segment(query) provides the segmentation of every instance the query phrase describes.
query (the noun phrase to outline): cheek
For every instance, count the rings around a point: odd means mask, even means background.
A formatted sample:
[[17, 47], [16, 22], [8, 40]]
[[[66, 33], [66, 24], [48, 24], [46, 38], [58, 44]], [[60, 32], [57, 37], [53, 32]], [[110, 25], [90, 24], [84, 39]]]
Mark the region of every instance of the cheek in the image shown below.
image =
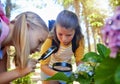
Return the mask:
[[37, 46], [34, 40], [30, 40], [30, 50], [36, 49], [34, 48]]
[[57, 37], [60, 42], [62, 38], [63, 37], [57, 34]]
[[32, 37], [31, 35], [30, 39], [30, 43], [29, 41], [30, 45], [30, 50], [32, 51], [38, 46], [38, 42], [35, 37]]
[[68, 37], [68, 40], [69, 42], [72, 41], [72, 40], [74, 36], [73, 34], [72, 36]]
[[72, 42], [73, 36], [69, 37], [68, 38], [69, 43], [71, 40]]

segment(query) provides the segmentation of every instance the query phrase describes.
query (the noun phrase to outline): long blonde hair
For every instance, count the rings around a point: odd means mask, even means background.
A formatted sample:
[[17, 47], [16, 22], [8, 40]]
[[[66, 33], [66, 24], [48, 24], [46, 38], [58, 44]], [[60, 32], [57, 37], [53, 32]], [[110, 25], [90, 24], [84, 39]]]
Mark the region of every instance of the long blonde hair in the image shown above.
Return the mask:
[[[28, 32], [29, 28], [39, 28], [40, 29], [40, 33], [41, 32], [45, 31], [48, 32], [48, 29], [44, 21], [36, 14], [32, 12], [25, 12], [21, 14], [16, 17], [15, 22], [13, 34], [13, 44], [15, 47], [16, 52], [15, 61], [16, 66], [23, 68], [27, 65], [28, 57], [30, 53], [30, 49], [29, 38], [29, 32]], [[27, 26], [28, 23], [30, 27], [28, 28], [28, 24]]]

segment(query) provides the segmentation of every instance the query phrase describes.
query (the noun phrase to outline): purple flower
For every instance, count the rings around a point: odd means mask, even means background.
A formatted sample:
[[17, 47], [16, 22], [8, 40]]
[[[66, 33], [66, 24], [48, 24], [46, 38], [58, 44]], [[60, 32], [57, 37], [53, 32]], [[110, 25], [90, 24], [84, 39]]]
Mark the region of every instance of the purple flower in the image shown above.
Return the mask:
[[115, 11], [114, 15], [108, 19], [107, 19], [105, 24], [101, 32], [102, 32], [103, 36], [103, 40], [106, 45], [111, 49], [111, 52], [110, 57], [111, 57], [115, 58], [120, 48], [120, 7], [118, 7]]

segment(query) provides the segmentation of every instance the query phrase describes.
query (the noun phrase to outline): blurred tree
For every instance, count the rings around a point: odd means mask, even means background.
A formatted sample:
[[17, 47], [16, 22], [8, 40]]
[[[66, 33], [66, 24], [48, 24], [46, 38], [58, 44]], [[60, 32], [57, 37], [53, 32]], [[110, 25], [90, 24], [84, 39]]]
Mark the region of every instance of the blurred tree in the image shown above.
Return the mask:
[[35, 7], [40, 9], [46, 7], [47, 5], [47, 3], [43, 0], [34, 0], [36, 1], [30, 0], [23, 0], [25, 1], [21, 0], [6, 0], [5, 3], [5, 7], [6, 15], [9, 19], [11, 15], [11, 11], [17, 10], [18, 9], [22, 7], [22, 4], [19, 3], [20, 1], [26, 3], [26, 5], [34, 6]]
[[[103, 8], [99, 6], [99, 2], [96, 0], [95, 0], [91, 3], [93, 3], [93, 5], [89, 6], [89, 11], [88, 20], [93, 34], [94, 46], [96, 52], [96, 44], [100, 42], [102, 42], [102, 38], [100, 37], [102, 37], [101, 33], [101, 29], [103, 25], [106, 18], [107, 16], [108, 18], [108, 15], [110, 11], [111, 10], [107, 11], [109, 10], [105, 8], [105, 10], [103, 6]], [[106, 6], [107, 7], [108, 7], [107, 3]]]
[[6, 15], [9, 19], [10, 17], [10, 15], [12, 8], [11, 0], [6, 0], [6, 8], [5, 6], [6, 13]]
[[102, 39], [97, 37], [101, 37], [101, 33], [100, 32], [102, 25], [103, 27], [104, 19], [103, 20], [104, 16], [97, 13], [93, 13], [89, 15], [89, 22], [91, 26], [92, 31], [93, 35], [94, 43], [95, 52], [97, 50], [96, 47], [97, 41], [96, 43], [97, 39], [99, 44], [100, 41]]
[[89, 33], [90, 35], [89, 31], [90, 32], [88, 18], [87, 17], [89, 13], [88, 9], [89, 7], [87, 5], [88, 0], [84, 1], [85, 0], [81, 0], [82, 10], [82, 15], [84, 18], [85, 25], [86, 27], [87, 37], [88, 47], [88, 51], [91, 51], [90, 40], [90, 39], [89, 35], [90, 37]]
[[[97, 44], [96, 40], [98, 40], [98, 36], [99, 38], [99, 40], [100, 40], [101, 35], [100, 34], [101, 27], [102, 27], [106, 16], [107, 12], [106, 10], [98, 7], [99, 5], [98, 1], [96, 0], [85, 0], [87, 1], [81, 0], [81, 3], [83, 7], [82, 6], [83, 10], [82, 14], [84, 14], [81, 16], [84, 16], [84, 20], [86, 25], [87, 32], [86, 30], [87, 34], [88, 44], [88, 49], [89, 47], [88, 51], [91, 51], [90, 41], [89, 37], [90, 38], [89, 36], [91, 36], [90, 31], [92, 31], [94, 43], [94, 48], [96, 52], [96, 44]], [[99, 41], [97, 42], [101, 42]]]
[[74, 8], [75, 12], [79, 18], [80, 16], [80, 0], [55, 0], [57, 3], [64, 7], [64, 9]]
[[114, 8], [117, 6], [120, 6], [120, 0], [109, 0], [111, 6]]

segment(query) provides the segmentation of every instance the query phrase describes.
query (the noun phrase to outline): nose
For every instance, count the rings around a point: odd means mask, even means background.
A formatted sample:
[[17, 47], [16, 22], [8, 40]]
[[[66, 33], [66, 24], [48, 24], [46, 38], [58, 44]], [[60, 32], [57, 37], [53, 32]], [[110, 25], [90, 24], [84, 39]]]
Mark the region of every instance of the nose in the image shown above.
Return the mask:
[[67, 37], [65, 36], [63, 36], [62, 39], [63, 42], [66, 42], [67, 41]]
[[40, 51], [40, 48], [37, 48], [36, 51]]
[[37, 51], [40, 51], [41, 50], [41, 46], [40, 45], [37, 47]]

